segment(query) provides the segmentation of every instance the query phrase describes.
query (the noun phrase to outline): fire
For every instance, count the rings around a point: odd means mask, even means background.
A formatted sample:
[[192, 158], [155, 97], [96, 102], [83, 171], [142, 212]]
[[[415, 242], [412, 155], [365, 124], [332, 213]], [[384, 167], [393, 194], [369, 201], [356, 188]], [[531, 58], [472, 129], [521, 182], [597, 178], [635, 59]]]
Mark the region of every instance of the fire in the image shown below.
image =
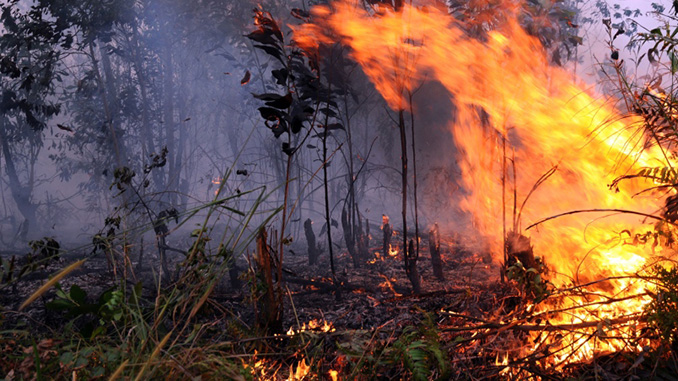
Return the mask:
[[220, 188], [223, 180], [221, 177], [217, 176], [217, 177], [212, 178], [211, 183], [212, 184], [217, 186], [217, 188], [214, 192], [214, 196], [217, 197], [220, 191]]
[[495, 365], [498, 367], [502, 367], [502, 370], [498, 374], [502, 376], [507, 374], [510, 369], [508, 366], [509, 361], [509, 357], [508, 353], [507, 353], [502, 356], [500, 361], [500, 356], [498, 353], [495, 360]]
[[389, 290], [395, 295], [393, 296], [399, 297], [403, 295], [394, 290], [393, 283], [397, 282], [397, 278], [393, 278], [389, 279], [386, 275], [382, 274], [378, 274], [384, 279], [384, 282], [380, 283], [378, 287], [384, 289]]
[[[640, 117], [624, 116], [562, 68], [551, 66], [538, 39], [525, 33], [517, 21], [515, 1], [504, 1], [508, 16], [500, 29], [488, 32], [484, 40], [469, 37], [463, 27], [442, 9], [404, 5], [399, 11], [381, 8], [377, 13], [364, 11], [352, 1], [344, 0], [312, 8], [316, 23], [295, 28], [295, 39], [302, 48], [313, 49], [320, 43], [338, 42], [351, 47], [351, 54], [393, 109], [407, 109], [407, 92], [426, 80], [436, 80], [446, 88], [455, 103], [456, 116], [448, 128], [455, 139], [465, 195], [459, 203], [463, 211], [473, 216], [474, 228], [490, 247], [496, 263], [502, 262], [505, 232], [522, 232], [525, 227], [542, 219], [570, 211], [591, 209], [624, 210], [653, 214], [663, 206], [650, 192], [635, 195], [649, 185], [639, 179], [622, 182], [617, 192], [607, 186], [620, 176], [638, 173], [642, 168], [664, 166], [666, 160], [659, 147], [651, 145], [645, 136]], [[576, 213], [529, 230], [535, 253], [543, 257], [551, 270], [550, 279], [558, 286], [585, 284], [607, 278], [612, 279], [583, 289], [585, 297], [569, 297], [551, 308], [566, 311], [562, 313], [542, 312], [551, 324], [571, 324], [579, 331], [562, 339], [562, 347], [572, 348], [575, 354], [556, 358], [556, 362], [575, 361], [588, 358], [596, 352], [618, 350], [627, 343], [604, 336], [606, 327], [589, 326], [590, 322], [629, 318], [628, 327], [649, 300], [645, 291], [649, 284], [636, 280], [615, 278], [640, 272], [652, 257], [671, 254], [660, 246], [624, 244], [621, 232], [643, 233], [654, 228], [634, 215], [619, 213], [596, 214]], [[606, 295], [627, 300], [603, 305]], [[536, 340], [535, 348], [550, 344]], [[450, 208], [460, 201], [450, 199]]]
[[293, 367], [290, 367], [290, 375], [288, 379], [288, 381], [294, 381], [303, 380], [306, 375], [308, 375], [308, 374], [310, 370], [310, 366], [306, 363], [306, 359], [302, 359], [298, 364], [296, 368], [297, 369], [293, 371]]
[[331, 322], [328, 323], [324, 318], [321, 323], [317, 319], [313, 319], [306, 323], [302, 323], [302, 326], [297, 329], [291, 327], [286, 333], [289, 337], [300, 333], [308, 331], [325, 332], [327, 333], [336, 331], [336, 330]]

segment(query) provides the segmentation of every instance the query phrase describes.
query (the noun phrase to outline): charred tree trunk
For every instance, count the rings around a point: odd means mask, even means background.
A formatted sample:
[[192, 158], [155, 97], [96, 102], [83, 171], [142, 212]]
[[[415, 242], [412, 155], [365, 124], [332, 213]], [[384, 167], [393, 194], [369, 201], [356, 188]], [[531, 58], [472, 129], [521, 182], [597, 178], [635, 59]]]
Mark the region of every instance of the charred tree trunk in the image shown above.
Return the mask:
[[257, 268], [257, 280], [261, 290], [259, 295], [256, 295], [257, 305], [256, 322], [258, 327], [269, 334], [282, 333], [282, 318], [283, 314], [282, 291], [280, 287], [280, 283], [281, 279], [274, 279], [275, 274], [278, 274], [278, 265], [271, 254], [269, 245], [267, 243], [267, 234], [263, 226], [259, 232], [255, 260]]
[[421, 281], [416, 264], [417, 258], [413, 240], [410, 240], [405, 256], [406, 266], [406, 272], [409, 279], [412, 285], [413, 289], [413, 294], [421, 294]]
[[387, 217], [384, 214], [382, 217], [384, 222], [382, 227], [383, 235], [382, 256], [385, 257], [389, 255], [391, 243], [391, 240], [393, 232]]
[[358, 217], [359, 225], [359, 234], [358, 249], [360, 257], [363, 261], [367, 260], [369, 256], [369, 235], [370, 237], [369, 228], [369, 220], [365, 219], [365, 231], [363, 231], [362, 226], [362, 221], [359, 215]]
[[313, 265], [317, 263], [318, 258], [319, 254], [318, 249], [316, 245], [316, 237], [313, 231], [312, 227], [312, 223], [311, 219], [307, 219], [304, 223], [304, 227], [305, 235], [307, 240], [308, 252], [309, 265]]
[[348, 214], [345, 208], [342, 210], [342, 214], [341, 218], [344, 237], [345, 242], [347, 246], [347, 249], [353, 261], [354, 267], [356, 268], [360, 267], [360, 263], [359, 256], [356, 250], [356, 243], [354, 239], [353, 227], [350, 223]]
[[432, 266], [433, 271], [434, 275], [438, 280], [443, 281], [445, 280], [440, 252], [440, 237], [439, 233], [438, 224], [436, 223], [429, 233], [429, 244]]

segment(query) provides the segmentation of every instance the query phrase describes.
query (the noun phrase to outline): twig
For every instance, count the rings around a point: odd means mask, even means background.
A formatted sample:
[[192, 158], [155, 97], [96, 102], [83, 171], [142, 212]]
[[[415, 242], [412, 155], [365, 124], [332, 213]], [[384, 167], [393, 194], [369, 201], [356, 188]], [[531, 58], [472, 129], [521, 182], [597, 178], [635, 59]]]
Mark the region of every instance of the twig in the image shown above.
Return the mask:
[[526, 230], [550, 220], [564, 216], [583, 213], [600, 212], [610, 212], [630, 214], [637, 215], [665, 222], [670, 224], [678, 228], [678, 224], [670, 221], [662, 217], [657, 216], [640, 212], [630, 210], [618, 209], [585, 209], [583, 210], [579, 210], [571, 211], [555, 215], [538, 221], [532, 224], [525, 229]]

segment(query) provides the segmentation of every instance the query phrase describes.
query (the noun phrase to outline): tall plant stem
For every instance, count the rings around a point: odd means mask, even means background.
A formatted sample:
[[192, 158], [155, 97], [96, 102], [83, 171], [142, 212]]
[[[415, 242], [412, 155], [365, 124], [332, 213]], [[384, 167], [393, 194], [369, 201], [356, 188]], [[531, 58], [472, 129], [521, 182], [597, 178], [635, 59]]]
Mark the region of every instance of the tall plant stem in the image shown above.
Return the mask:
[[414, 119], [414, 112], [412, 100], [413, 96], [412, 91], [408, 91], [410, 110], [410, 116], [412, 143], [412, 158], [413, 180], [414, 213], [415, 221], [415, 232], [416, 254], [415, 258], [418, 259], [420, 250], [419, 241], [418, 207], [418, 203], [417, 188], [418, 184], [417, 179], [416, 154], [415, 134]]
[[505, 280], [504, 274], [508, 260], [506, 228], [506, 174], [507, 170], [506, 161], [506, 136], [504, 132], [502, 134], [502, 179], [501, 177], [502, 185], [502, 216], [503, 238], [503, 263], [501, 267], [501, 273], [500, 275], [502, 284]]
[[408, 248], [407, 243], [407, 189], [408, 185], [407, 181], [408, 169], [407, 151], [406, 136], [406, 131], [404, 117], [404, 108], [399, 108], [399, 126], [401, 145], [401, 163], [402, 185], [402, 209], [403, 231], [403, 249], [406, 269], [409, 269], [409, 259], [407, 251]]

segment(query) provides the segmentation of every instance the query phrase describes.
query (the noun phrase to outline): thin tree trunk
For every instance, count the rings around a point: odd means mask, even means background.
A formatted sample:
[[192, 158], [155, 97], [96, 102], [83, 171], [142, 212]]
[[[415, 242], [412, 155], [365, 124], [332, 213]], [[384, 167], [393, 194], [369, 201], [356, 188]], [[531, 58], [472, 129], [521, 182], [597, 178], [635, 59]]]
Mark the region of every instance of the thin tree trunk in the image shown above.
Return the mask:
[[435, 277], [440, 281], [444, 281], [444, 274], [442, 265], [442, 261], [440, 251], [440, 241], [439, 228], [437, 222], [429, 233], [429, 246], [431, 258], [433, 272]]
[[[413, 96], [411, 91], [408, 91], [410, 107], [411, 126], [412, 144], [412, 157], [413, 179], [413, 191], [414, 203], [415, 225], [415, 236], [416, 254], [416, 258], [419, 258], [420, 250], [418, 216], [418, 206], [417, 185], [418, 187], [417, 178], [416, 155], [415, 133], [414, 120], [414, 111], [412, 101]], [[414, 266], [416, 266], [416, 262], [415, 260]]]
[[19, 232], [19, 238], [24, 242], [27, 238], [28, 232], [30, 228], [35, 228], [37, 224], [36, 211], [38, 206], [31, 202], [32, 188], [22, 185], [17, 173], [13, 155], [10, 149], [5, 132], [4, 118], [2, 118], [3, 125], [0, 126], [0, 143], [2, 147], [2, 152], [5, 159], [5, 167], [9, 182], [11, 193], [20, 212], [25, 219]]

